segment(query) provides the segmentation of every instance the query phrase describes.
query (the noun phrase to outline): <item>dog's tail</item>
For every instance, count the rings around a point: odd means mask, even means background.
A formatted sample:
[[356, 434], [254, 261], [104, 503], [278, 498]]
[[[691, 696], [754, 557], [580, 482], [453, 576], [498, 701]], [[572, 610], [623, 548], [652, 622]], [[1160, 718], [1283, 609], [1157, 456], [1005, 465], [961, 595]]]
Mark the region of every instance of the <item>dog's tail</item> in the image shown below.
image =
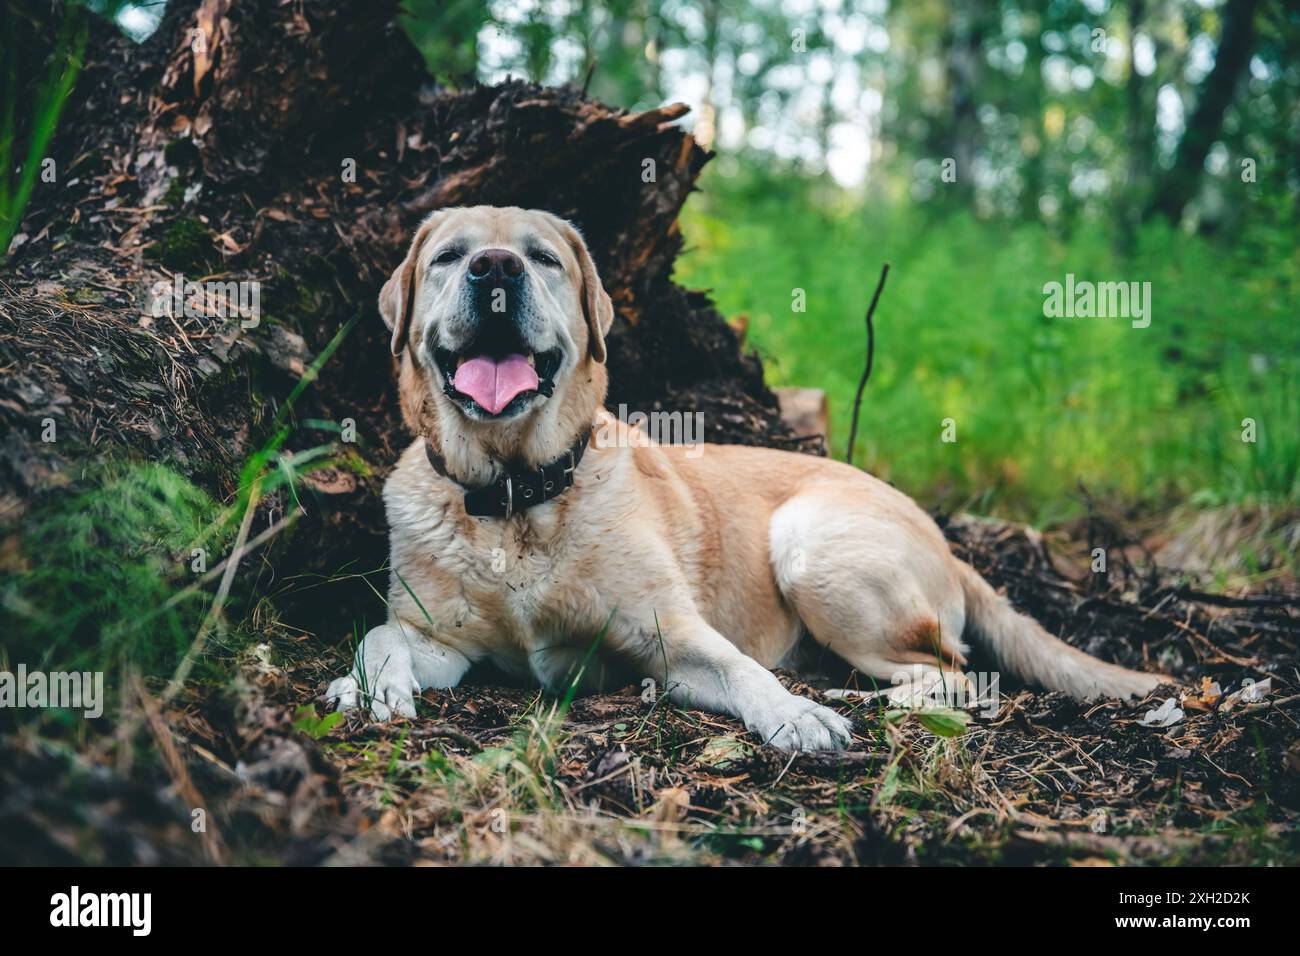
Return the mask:
[[971, 567], [959, 561], [966, 603], [967, 629], [992, 652], [999, 665], [1021, 678], [1084, 700], [1100, 697], [1126, 698], [1146, 695], [1163, 683], [1172, 682], [1166, 675], [1139, 672], [1101, 661], [1067, 644], [1049, 633], [1031, 618], [1018, 612]]

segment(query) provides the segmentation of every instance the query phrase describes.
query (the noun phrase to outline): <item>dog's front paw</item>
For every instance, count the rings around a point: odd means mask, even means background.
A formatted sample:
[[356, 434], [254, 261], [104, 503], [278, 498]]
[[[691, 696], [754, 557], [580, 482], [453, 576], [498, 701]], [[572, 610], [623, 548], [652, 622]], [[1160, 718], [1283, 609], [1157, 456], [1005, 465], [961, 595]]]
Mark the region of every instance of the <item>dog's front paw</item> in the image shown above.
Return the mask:
[[366, 707], [376, 720], [389, 721], [395, 715], [411, 718], [416, 716], [414, 698], [420, 689], [409, 669], [404, 673], [380, 674], [366, 682], [367, 686], [363, 687], [356, 672], [335, 680], [328, 686], [325, 700], [335, 702], [337, 710], [349, 710], [361, 706]]
[[770, 709], [752, 729], [762, 737], [765, 742], [784, 751], [842, 750], [850, 743], [852, 736], [852, 723], [832, 709], [790, 694], [787, 700]]

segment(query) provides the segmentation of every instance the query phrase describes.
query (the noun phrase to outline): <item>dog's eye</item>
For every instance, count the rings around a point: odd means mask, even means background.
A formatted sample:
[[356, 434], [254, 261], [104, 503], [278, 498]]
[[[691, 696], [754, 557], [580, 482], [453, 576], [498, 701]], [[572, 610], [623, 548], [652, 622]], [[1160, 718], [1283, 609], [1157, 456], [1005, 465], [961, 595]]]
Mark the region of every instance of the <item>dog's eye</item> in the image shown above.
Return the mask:
[[559, 261], [551, 254], [543, 250], [533, 250], [529, 252], [529, 258], [541, 265], [552, 267], [559, 265]]
[[463, 252], [455, 248], [449, 248], [443, 250], [436, 255], [432, 261], [436, 264], [448, 264], [457, 261], [463, 257]]

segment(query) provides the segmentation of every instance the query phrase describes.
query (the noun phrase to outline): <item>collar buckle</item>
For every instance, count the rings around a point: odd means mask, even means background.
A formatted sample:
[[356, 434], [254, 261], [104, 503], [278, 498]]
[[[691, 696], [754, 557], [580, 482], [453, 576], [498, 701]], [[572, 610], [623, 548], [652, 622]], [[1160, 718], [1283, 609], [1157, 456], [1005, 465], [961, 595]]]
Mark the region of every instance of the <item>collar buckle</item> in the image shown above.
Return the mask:
[[504, 480], [507, 497], [502, 503], [505, 507], [505, 512], [504, 517], [509, 518], [514, 514], [513, 484], [511, 476], [507, 475]]

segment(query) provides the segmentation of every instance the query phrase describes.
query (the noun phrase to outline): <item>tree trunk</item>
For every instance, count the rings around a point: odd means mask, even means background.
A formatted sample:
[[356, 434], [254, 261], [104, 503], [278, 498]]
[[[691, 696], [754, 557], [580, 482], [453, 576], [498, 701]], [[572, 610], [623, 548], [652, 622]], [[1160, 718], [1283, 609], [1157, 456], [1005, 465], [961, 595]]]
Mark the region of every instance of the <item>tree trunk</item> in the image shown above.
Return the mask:
[[947, 76], [950, 125], [947, 154], [956, 162], [956, 191], [966, 202], [974, 198], [974, 183], [973, 166], [981, 138], [977, 98], [981, 80], [982, 47], [989, 17], [982, 0], [969, 0], [949, 12], [950, 23], [947, 38]]
[[1195, 195], [1209, 149], [1220, 134], [1226, 110], [1233, 98], [1239, 81], [1248, 64], [1254, 47], [1255, 35], [1254, 17], [1260, 0], [1229, 0], [1223, 11], [1224, 25], [1213, 68], [1204, 80], [1196, 108], [1180, 141], [1172, 167], [1162, 178], [1147, 212], [1147, 219], [1161, 214], [1174, 224], [1180, 223], [1185, 206]]
[[1145, 18], [1145, 0], [1131, 0], [1128, 10], [1128, 74], [1125, 84], [1125, 97], [1128, 132], [1128, 158], [1123, 196], [1117, 216], [1120, 224], [1120, 246], [1126, 253], [1133, 250], [1143, 197], [1147, 188], [1151, 158], [1153, 117], [1145, 96], [1143, 79], [1136, 66], [1137, 39]]

